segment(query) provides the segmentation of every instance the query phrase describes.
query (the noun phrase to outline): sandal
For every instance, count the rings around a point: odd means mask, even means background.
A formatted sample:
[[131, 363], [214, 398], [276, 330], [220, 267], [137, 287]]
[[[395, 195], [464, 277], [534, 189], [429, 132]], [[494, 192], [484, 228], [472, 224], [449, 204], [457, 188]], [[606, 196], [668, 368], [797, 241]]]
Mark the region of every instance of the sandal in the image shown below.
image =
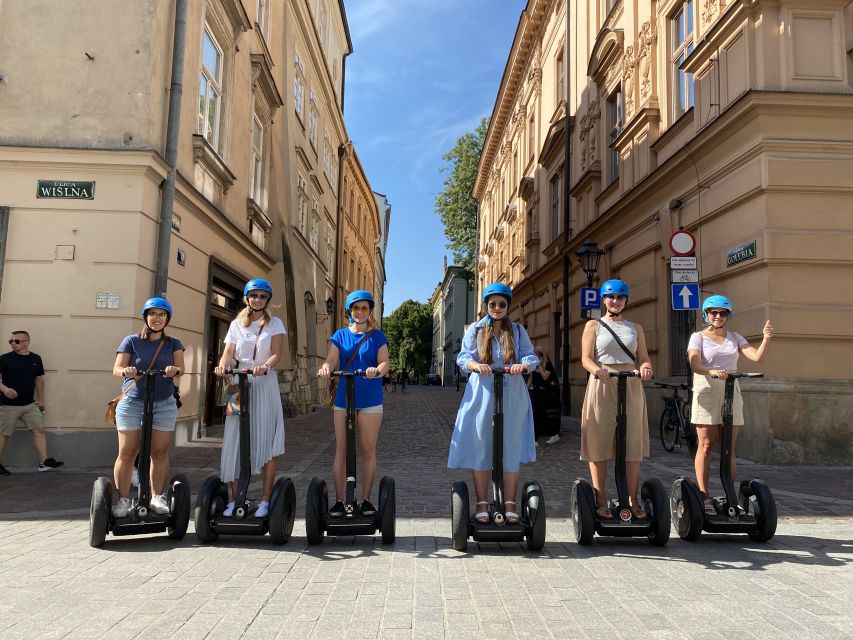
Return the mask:
[[489, 501], [480, 501], [476, 503], [477, 507], [482, 504], [487, 504], [487, 510], [477, 512], [474, 517], [477, 522], [483, 524], [488, 523], [490, 519], [490, 515], [488, 509]]
[[644, 521], [648, 519], [648, 513], [644, 510], [642, 506], [636, 505], [632, 505], [630, 508], [632, 515], [633, 519], [640, 521]]
[[596, 514], [599, 519], [605, 520], [609, 520], [613, 519], [613, 514], [611, 510], [608, 505], [605, 503], [596, 506]]
[[[515, 512], [506, 510], [504, 515], [508, 524], [513, 525], [518, 524], [520, 520], [520, 516]], [[507, 504], [513, 504], [515, 508], [515, 501], [505, 501], [505, 508]]]

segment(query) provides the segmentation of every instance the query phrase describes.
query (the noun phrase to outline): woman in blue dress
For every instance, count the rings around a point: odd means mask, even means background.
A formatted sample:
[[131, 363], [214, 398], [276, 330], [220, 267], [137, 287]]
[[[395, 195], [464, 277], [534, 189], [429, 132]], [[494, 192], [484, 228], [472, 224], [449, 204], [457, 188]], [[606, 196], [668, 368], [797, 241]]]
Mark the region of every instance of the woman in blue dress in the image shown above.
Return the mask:
[[516, 498], [520, 464], [536, 461], [533, 417], [530, 399], [522, 373], [532, 371], [539, 363], [525, 328], [509, 320], [508, 315], [513, 293], [507, 285], [497, 282], [489, 285], [484, 289], [482, 298], [487, 314], [466, 331], [457, 361], [460, 368], [479, 375], [470, 375], [457, 416], [451, 442], [448, 463], [448, 468], [468, 468], [472, 470], [477, 502], [476, 521], [486, 523], [489, 519], [487, 496], [492, 467], [493, 367], [509, 367], [509, 376], [504, 377], [504, 436], [503, 469], [506, 519], [509, 524], [517, 524]]

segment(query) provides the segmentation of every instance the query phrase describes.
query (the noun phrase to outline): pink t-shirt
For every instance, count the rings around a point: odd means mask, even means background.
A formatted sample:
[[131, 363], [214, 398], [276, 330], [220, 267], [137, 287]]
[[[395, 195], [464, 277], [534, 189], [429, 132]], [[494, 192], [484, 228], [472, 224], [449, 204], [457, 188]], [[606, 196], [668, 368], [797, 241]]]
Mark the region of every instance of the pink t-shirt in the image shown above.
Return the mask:
[[695, 349], [700, 352], [702, 366], [707, 369], [733, 371], [737, 369], [737, 364], [740, 348], [749, 344], [739, 333], [727, 332], [725, 340], [722, 344], [717, 344], [702, 332], [696, 332], [691, 335], [687, 348], [688, 352]]

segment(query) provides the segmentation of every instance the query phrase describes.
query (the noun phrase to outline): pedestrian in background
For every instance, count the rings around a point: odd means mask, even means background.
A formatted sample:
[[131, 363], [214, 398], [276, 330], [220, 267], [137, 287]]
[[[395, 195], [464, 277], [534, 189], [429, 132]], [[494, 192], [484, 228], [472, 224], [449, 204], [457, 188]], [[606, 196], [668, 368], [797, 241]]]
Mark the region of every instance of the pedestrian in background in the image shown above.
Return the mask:
[[398, 376], [396, 371], [392, 371], [390, 375], [391, 387], [391, 391], [396, 393], [397, 387]]
[[522, 325], [510, 321], [508, 315], [513, 293], [506, 284], [495, 282], [484, 288], [482, 301], [486, 311], [484, 317], [466, 330], [457, 360], [459, 367], [476, 374], [469, 377], [457, 415], [451, 441], [448, 462], [448, 468], [468, 468], [472, 470], [477, 502], [475, 518], [480, 523], [488, 522], [488, 489], [493, 463], [492, 454], [494, 386], [493, 367], [509, 367], [509, 374], [504, 377], [503, 407], [504, 413], [504, 434], [503, 471], [506, 521], [510, 524], [519, 523], [516, 495], [518, 485], [520, 464], [536, 461], [533, 418], [529, 394], [521, 374], [537, 366], [538, 361], [527, 333]]
[[406, 393], [407, 386], [410, 380], [408, 371], [405, 369], [403, 369], [400, 374], [401, 392]]
[[[34, 445], [39, 457], [37, 471], [42, 472], [53, 470], [65, 464], [47, 455], [46, 436], [43, 417], [45, 409], [44, 370], [41, 357], [37, 354], [29, 351], [30, 335], [26, 330], [12, 331], [9, 341], [11, 351], [0, 356], [0, 458], [2, 456], [7, 440], [14, 432], [16, 425], [20, 422], [31, 431]], [[0, 463], [0, 476], [8, 476], [12, 473]]]
[[148, 299], [143, 305], [141, 313], [145, 326], [140, 333], [126, 336], [118, 347], [112, 374], [123, 379], [122, 390], [123, 396], [116, 406], [116, 424], [118, 439], [118, 454], [114, 467], [114, 481], [120, 497], [111, 507], [114, 517], [126, 517], [130, 506], [129, 498], [134, 461], [139, 451], [143, 417], [146, 379], [140, 375], [148, 369], [164, 370], [164, 375], [155, 380], [150, 474], [153, 492], [149, 507], [157, 514], [169, 514], [169, 508], [166, 494], [169, 465], [169, 451], [177, 417], [177, 405], [174, 378], [184, 372], [184, 347], [177, 338], [166, 335], [165, 331], [172, 317], [173, 309], [169, 301], [161, 297]]
[[[236, 363], [239, 370], [250, 370], [250, 457], [252, 475], [262, 473], [262, 498], [254, 514], [258, 518], [267, 517], [277, 464], [276, 457], [283, 454], [285, 449], [284, 415], [275, 368], [280, 359], [286, 330], [282, 321], [267, 310], [273, 294], [272, 285], [265, 279], [257, 278], [248, 281], [244, 287], [244, 308], [232, 322], [224, 340], [225, 348], [214, 373], [218, 376], [227, 376], [226, 370]], [[226, 416], [221, 459], [221, 481], [232, 483], [232, 498], [222, 514], [227, 518], [233, 515], [238, 488], [239, 466], [239, 412]]]
[[533, 410], [535, 434], [537, 444], [541, 438], [546, 444], [556, 444], [560, 439], [559, 433], [560, 427], [560, 406], [559, 383], [557, 373], [549, 357], [542, 348], [536, 348], [536, 355], [540, 361], [529, 377], [528, 382]]

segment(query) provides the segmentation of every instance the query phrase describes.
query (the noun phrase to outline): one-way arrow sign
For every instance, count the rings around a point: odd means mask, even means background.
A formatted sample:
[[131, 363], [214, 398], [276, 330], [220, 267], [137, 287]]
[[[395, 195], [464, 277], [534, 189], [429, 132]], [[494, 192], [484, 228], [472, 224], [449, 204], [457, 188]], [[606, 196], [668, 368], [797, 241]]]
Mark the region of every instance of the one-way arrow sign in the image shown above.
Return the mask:
[[698, 283], [677, 283], [671, 285], [672, 297], [672, 308], [675, 310], [697, 310], [700, 308], [699, 301], [699, 287]]

